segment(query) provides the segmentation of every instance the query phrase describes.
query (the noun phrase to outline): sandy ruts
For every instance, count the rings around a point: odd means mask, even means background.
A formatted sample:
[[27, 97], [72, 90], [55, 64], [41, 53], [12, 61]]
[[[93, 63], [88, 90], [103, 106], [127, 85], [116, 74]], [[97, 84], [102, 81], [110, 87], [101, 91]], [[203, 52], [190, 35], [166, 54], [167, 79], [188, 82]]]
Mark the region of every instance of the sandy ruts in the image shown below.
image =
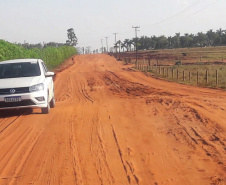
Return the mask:
[[74, 57], [74, 65], [57, 74], [55, 83], [56, 95], [56, 108], [51, 110], [50, 115], [42, 115], [39, 110], [34, 110], [32, 114], [29, 110], [12, 111], [0, 111], [0, 185], [23, 185], [27, 184], [42, 185], [150, 185], [191, 185], [226, 184], [226, 91], [206, 89], [172, 83], [152, 78], [131, 69], [108, 55], [98, 55], [83, 55]]

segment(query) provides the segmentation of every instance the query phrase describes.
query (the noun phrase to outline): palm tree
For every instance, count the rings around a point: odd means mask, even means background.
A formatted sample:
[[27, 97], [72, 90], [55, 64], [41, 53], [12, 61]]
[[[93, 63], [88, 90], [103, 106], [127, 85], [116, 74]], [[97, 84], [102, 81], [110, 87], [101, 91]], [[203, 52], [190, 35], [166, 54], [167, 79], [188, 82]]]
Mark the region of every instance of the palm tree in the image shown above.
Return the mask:
[[119, 49], [119, 54], [120, 52], [121, 44], [122, 44], [121, 40], [119, 40], [115, 43], [117, 44]]
[[198, 32], [197, 37], [196, 35], [196, 40], [198, 41], [196, 41], [198, 45], [200, 45], [202, 47], [207, 44], [207, 35], [201, 32]]
[[131, 39], [130, 41], [129, 39], [128, 44], [129, 51], [131, 51], [131, 45], [133, 45], [133, 41]]
[[214, 45], [214, 42], [216, 37], [216, 33], [212, 31], [214, 30], [210, 29], [209, 32], [208, 30], [206, 34], [208, 38], [208, 42], [210, 46]]
[[176, 42], [178, 49], [180, 46], [180, 33], [176, 33], [176, 37], [175, 35], [176, 39], [176, 40], [177, 44]]
[[124, 49], [127, 48], [125, 42], [122, 42], [121, 45], [121, 50], [122, 48], [124, 53]]
[[222, 30], [221, 28], [215, 32], [217, 33], [217, 34], [219, 38], [220, 45], [222, 45], [222, 37], [224, 32], [225, 34], [226, 30]]
[[128, 53], [129, 50], [129, 39], [125, 39], [123, 43], [125, 46]]
[[173, 46], [172, 45], [172, 37], [170, 35], [167, 39], [169, 44], [169, 47]]

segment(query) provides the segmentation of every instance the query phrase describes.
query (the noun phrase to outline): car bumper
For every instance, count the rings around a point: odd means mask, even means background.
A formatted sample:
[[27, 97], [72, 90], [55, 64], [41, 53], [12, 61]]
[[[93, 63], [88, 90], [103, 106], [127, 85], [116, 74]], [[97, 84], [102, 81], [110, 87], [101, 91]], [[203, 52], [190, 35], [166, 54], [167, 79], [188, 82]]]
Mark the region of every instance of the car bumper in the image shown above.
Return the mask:
[[[36, 92], [22, 94], [4, 95], [0, 95], [0, 109], [11, 109], [28, 108], [42, 108], [47, 107], [47, 93], [44, 91], [40, 91]], [[5, 98], [9, 98], [12, 97], [20, 97], [21, 101], [15, 102], [5, 102]], [[38, 100], [41, 96], [44, 100]]]

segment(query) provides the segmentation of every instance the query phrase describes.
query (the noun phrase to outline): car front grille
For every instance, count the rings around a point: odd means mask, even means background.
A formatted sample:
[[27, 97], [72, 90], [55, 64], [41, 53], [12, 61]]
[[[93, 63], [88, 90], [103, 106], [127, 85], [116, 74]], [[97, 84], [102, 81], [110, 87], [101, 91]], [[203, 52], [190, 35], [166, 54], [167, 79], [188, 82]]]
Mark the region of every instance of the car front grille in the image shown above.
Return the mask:
[[24, 106], [37, 105], [31, 100], [23, 100], [19, 102], [2, 102], [1, 100], [0, 104], [0, 108], [6, 108], [17, 107]]
[[29, 93], [30, 91], [29, 92], [29, 87], [23, 87], [19, 88], [14, 88], [0, 89], [0, 95], [8, 95], [13, 93], [10, 93], [10, 90], [14, 89], [16, 91], [12, 94], [14, 94]]

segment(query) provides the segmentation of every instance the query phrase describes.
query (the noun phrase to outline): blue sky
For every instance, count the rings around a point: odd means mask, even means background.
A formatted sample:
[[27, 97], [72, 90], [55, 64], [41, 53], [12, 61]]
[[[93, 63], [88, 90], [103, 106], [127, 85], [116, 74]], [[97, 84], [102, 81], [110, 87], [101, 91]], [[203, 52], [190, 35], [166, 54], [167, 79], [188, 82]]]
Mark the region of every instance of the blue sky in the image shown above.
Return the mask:
[[168, 36], [172, 36], [179, 32], [183, 35], [185, 33], [190, 33], [205, 32], [210, 29], [216, 30], [220, 28], [226, 29], [226, 0], [112, 0], [23, 0], [0, 0], [0, 38], [12, 42], [18, 42], [22, 43], [25, 41], [30, 43], [51, 42], [65, 42], [67, 38], [67, 29], [73, 27], [78, 38], [78, 46], [83, 47], [90, 46], [94, 49], [100, 48], [102, 38], [104, 46], [106, 42], [105, 37], [108, 37], [109, 48], [114, 42], [114, 37], [113, 33], [117, 33], [117, 40], [123, 40], [127, 38], [132, 39], [135, 34], [131, 26], [141, 26], [137, 36], [150, 36], [154, 35], [158, 36], [163, 35]]

